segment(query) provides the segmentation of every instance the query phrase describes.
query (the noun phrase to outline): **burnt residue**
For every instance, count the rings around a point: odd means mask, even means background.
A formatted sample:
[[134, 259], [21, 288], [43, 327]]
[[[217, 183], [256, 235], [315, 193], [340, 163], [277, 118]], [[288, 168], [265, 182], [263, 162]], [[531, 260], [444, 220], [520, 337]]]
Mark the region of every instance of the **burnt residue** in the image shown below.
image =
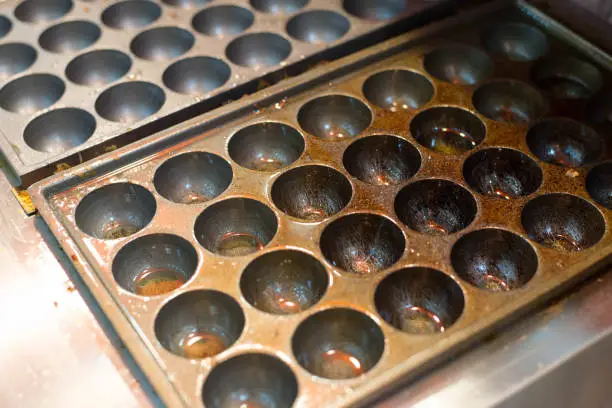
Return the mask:
[[524, 238], [505, 230], [489, 228], [475, 231], [464, 236], [453, 246], [451, 257], [453, 267], [460, 277], [475, 286], [484, 289], [495, 292], [502, 291], [510, 291], [523, 286], [529, 282], [536, 272], [538, 267], [538, 259], [534, 249]]
[[341, 211], [349, 202], [352, 196], [352, 188], [350, 183], [344, 175], [331, 167], [315, 165], [294, 168], [286, 172], [275, 181], [271, 191], [272, 200], [279, 209], [288, 215], [307, 221], [321, 221]]
[[556, 193], [541, 196], [532, 200], [524, 207], [521, 220], [524, 228], [532, 239], [540, 244], [562, 252], [572, 252], [581, 251], [595, 245], [602, 237], [605, 231], [605, 220], [597, 208], [583, 199], [572, 195]]
[[544, 120], [534, 125], [527, 134], [526, 139], [530, 150], [542, 161], [566, 167], [579, 167], [593, 163], [602, 157], [605, 145], [602, 136], [586, 125], [567, 118], [554, 118]]
[[366, 275], [373, 274], [389, 267], [398, 261], [404, 250], [405, 240], [400, 229], [392, 222], [386, 218], [378, 215], [367, 213], [358, 213], [343, 217], [330, 224], [323, 232], [321, 236], [321, 249], [324, 255], [331, 264], [347, 272], [360, 275]]
[[470, 156], [465, 162], [463, 168], [464, 176], [470, 187], [481, 194], [508, 200], [531, 194], [538, 190], [542, 182], [543, 176], [542, 171], [535, 161], [520, 151], [502, 148], [492, 148], [482, 150]]
[[429, 334], [442, 333], [449, 329], [462, 314], [464, 306], [464, 299], [461, 289], [458, 284], [442, 272], [428, 268], [417, 267], [399, 270], [387, 277], [378, 285], [375, 296], [375, 302], [377, 310], [384, 320], [398, 330], [413, 334]]
[[388, 186], [401, 184], [415, 175], [421, 165], [421, 159], [419, 151], [410, 143], [402, 138], [386, 135], [376, 135], [361, 139], [351, 144], [346, 150], [343, 157], [343, 164], [351, 175], [364, 182], [375, 185]]
[[395, 210], [400, 220], [410, 228], [421, 233], [431, 235], [445, 235], [457, 232], [465, 228], [474, 220], [477, 210], [476, 202], [471, 193], [459, 185], [447, 180], [422, 180], [410, 184], [400, 191], [395, 201]]
[[261, 250], [274, 236], [278, 227], [278, 222], [274, 213], [269, 207], [259, 201], [247, 198], [231, 198], [216, 203], [204, 210], [196, 220], [194, 228], [195, 235], [199, 243], [206, 249], [211, 252], [226, 256], [241, 256]]

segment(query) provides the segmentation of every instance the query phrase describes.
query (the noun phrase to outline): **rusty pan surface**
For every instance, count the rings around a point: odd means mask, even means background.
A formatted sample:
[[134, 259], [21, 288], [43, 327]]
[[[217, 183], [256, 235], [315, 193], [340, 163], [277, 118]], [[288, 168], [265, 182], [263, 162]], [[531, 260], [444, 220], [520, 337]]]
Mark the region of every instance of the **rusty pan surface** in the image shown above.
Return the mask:
[[169, 406], [344, 406], [365, 404], [399, 382], [414, 378], [497, 327], [607, 263], [611, 247], [612, 167], [608, 158], [612, 105], [603, 92], [610, 83], [610, 58], [535, 9], [521, 3], [499, 2], [386, 42], [283, 83], [111, 153], [34, 185], [29, 191], [38, 208], [162, 398]]

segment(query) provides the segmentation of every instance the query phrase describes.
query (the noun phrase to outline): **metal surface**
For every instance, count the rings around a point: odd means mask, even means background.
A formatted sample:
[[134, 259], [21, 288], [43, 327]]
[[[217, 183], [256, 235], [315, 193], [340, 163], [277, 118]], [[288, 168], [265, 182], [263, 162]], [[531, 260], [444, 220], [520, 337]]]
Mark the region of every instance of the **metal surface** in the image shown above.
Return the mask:
[[82, 281], [40, 217], [27, 217], [12, 194], [7, 179], [0, 175], [0, 222], [4, 232], [0, 238], [0, 256], [3, 266], [0, 271], [3, 282], [0, 303], [5, 312], [0, 315], [0, 324], [4, 329], [0, 341], [0, 404], [4, 407], [75, 407], [79, 406], [102, 407], [162, 407], [161, 403], [151, 390], [144, 376], [139, 372], [126, 349], [113, 331], [109, 323], [87, 291]]
[[[0, 299], [4, 310], [22, 310], [18, 317], [9, 313], [0, 314], [0, 321], [5, 329], [0, 341], [0, 358], [3, 368], [0, 375], [0, 400], [6, 408], [77, 407], [143, 407], [162, 406], [148, 388], [147, 383], [83, 284], [66, 256], [62, 253], [39, 217], [26, 217], [13, 197], [6, 179], [0, 176], [0, 211], [3, 221], [4, 238], [0, 243], [4, 295]], [[427, 375], [415, 384], [405, 384], [397, 394], [389, 396], [375, 406], [381, 407], [418, 406], [428, 407], [453, 406], [486, 407], [502, 404], [507, 407], [551, 406], [564, 407], [604, 407], [609, 402], [610, 392], [607, 379], [612, 375], [612, 366], [600, 363], [612, 346], [612, 321], [608, 318], [612, 304], [612, 275], [607, 272], [574, 290], [568, 300], [564, 298], [518, 323], [501, 329], [498, 335], [462, 354]], [[24, 336], [24, 327], [29, 329], [28, 336]]]
[[[600, 265], [608, 254], [607, 210], [595, 207], [583, 185], [587, 167], [592, 162], [590, 142], [601, 148], [601, 143], [576, 121], [561, 121], [562, 129], [576, 127], [584, 139], [562, 133], [557, 122], [541, 121], [529, 130], [527, 124], [544, 115], [581, 114], [582, 99], [598, 91], [603, 77], [583, 62], [562, 65], [551, 75], [548, 58], [532, 64], [495, 59], [495, 68], [507, 75], [528, 81], [530, 71], [535, 84], [548, 90], [548, 101], [533, 88], [515, 81], [483, 80], [492, 73], [493, 62], [473, 48], [444, 45], [444, 36], [467, 43], [479, 41], [484, 27], [475, 27], [474, 20], [495, 15], [488, 11], [463, 19], [473, 30], [463, 30], [460, 36], [451, 28], [434, 38], [411, 42], [408, 49], [394, 48], [407, 38], [385, 44], [387, 60], [372, 61], [381, 49], [353, 56], [321, 79], [319, 70], [305, 76], [305, 83], [270, 89], [272, 96], [262, 101], [246, 100], [244, 106], [276, 104], [251, 118], [240, 116], [246, 109], [189, 130], [182, 137], [202, 134], [172, 146], [182, 138], [171, 131], [34, 187], [31, 191], [42, 212], [98, 298], [112, 297], [120, 305], [104, 303], [105, 309], [160, 393], [169, 404], [181, 404], [156, 364], [160, 362], [187, 404], [224, 405], [206, 389], [238, 374], [232, 366], [254, 371], [253, 377], [270, 379], [266, 394], [248, 397], [286, 402], [297, 396], [296, 405], [345, 404], [380, 392], [408, 372], [413, 376], [454, 348]], [[307, 132], [306, 154], [281, 172], [258, 172], [236, 165], [230, 134], [263, 120], [286, 123]], [[211, 151], [231, 162], [234, 179], [220, 197], [191, 190], [176, 203], [155, 196], [156, 170], [169, 156], [196, 150]], [[321, 300], [317, 291], [299, 289], [300, 279], [317, 280], [285, 265], [285, 276], [269, 277], [273, 303], [287, 315], [314, 304], [307, 312], [275, 319], [268, 310], [244, 293], [247, 270], [263, 258], [254, 253], [300, 248], [325, 266], [330, 284]], [[390, 133], [411, 141], [422, 157], [418, 174], [406, 182], [413, 171], [401, 161], [380, 169], [376, 187], [359, 182], [339, 167], [344, 149], [358, 133], [359, 138]], [[428, 77], [435, 88], [430, 102], [415, 109], [389, 111], [357, 101], [366, 78], [390, 67], [410, 68]], [[156, 264], [153, 272], [167, 274], [142, 283], [139, 276], [132, 291], [152, 287], [160, 293], [175, 288], [172, 296], [138, 297], [120, 288], [116, 264], [130, 245], [140, 245], [149, 276], [151, 255], [166, 246], [191, 248], [198, 253], [198, 267]], [[487, 170], [496, 188], [462, 179], [461, 165], [477, 144], [479, 149], [503, 145], [506, 150], [491, 150], [491, 168], [472, 171], [477, 182]], [[550, 34], [559, 35], [576, 46], [586, 45], [531, 10]], [[142, 349], [121, 313], [143, 334], [152, 356]], [[574, 147], [551, 156], [538, 149], [542, 140], [552, 146]], [[537, 159], [542, 174], [513, 175]], [[549, 35], [550, 54], [571, 52]], [[264, 171], [285, 166], [283, 160], [266, 157]], [[513, 59], [532, 57], [531, 51], [510, 46]], [[599, 65], [609, 61], [594, 48], [585, 49]], [[398, 204], [415, 199], [410, 203], [424, 212], [404, 212]], [[308, 194], [301, 197], [292, 185], [306, 185]], [[317, 171], [329, 175], [329, 182], [320, 185]], [[484, 239], [491, 244], [480, 248], [469, 241]], [[485, 268], [484, 274], [472, 274], [474, 263]], [[231, 389], [232, 380], [225, 390], [234, 399], [238, 390]], [[346, 182], [353, 188], [352, 199], [343, 190]], [[402, 176], [398, 187], [387, 174]], [[220, 292], [200, 289], [213, 287], [233, 296], [234, 300]], [[512, 155], [519, 148], [532, 158]], [[290, 100], [274, 99], [282, 91]], [[529, 235], [538, 246], [519, 237]], [[508, 173], [516, 179], [506, 186]], [[286, 298], [304, 293], [305, 299]], [[183, 359], [214, 355], [211, 359]], [[250, 391], [262, 389], [254, 382]], [[449, 105], [467, 107], [472, 113]], [[467, 186], [481, 193], [471, 195]], [[516, 132], [527, 136], [517, 141]], [[208, 179], [201, 190], [208, 192]], [[184, 238], [169, 238], [170, 232]]]
[[[402, 24], [416, 24], [420, 12], [438, 7], [438, 1], [397, 1], [373, 2], [332, 0], [263, 1], [231, 0], [222, 2], [129, 0], [125, 1], [26, 0], [2, 2], [0, 8], [0, 146], [13, 170], [28, 183], [56, 170], [55, 164], [70, 157], [69, 164], [77, 163], [125, 141], [146, 135], [177, 121], [176, 113], [183, 111], [182, 119], [210, 109], [230, 99], [257, 88], [256, 80], [281, 71], [286, 75], [294, 64], [304, 64], [315, 56], [333, 58], [331, 51], [342, 53], [352, 50], [351, 41], [359, 38], [362, 44], [392, 34]], [[91, 153], [86, 152], [104, 143], [103, 147]]]

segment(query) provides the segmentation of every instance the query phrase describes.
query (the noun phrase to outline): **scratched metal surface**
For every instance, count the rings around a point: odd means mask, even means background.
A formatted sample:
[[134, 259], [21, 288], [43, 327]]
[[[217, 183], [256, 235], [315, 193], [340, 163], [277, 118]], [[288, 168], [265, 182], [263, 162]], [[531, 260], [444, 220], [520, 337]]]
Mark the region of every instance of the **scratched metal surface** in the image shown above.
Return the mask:
[[[596, 95], [609, 81], [609, 57], [528, 6], [509, 12], [498, 4], [467, 16], [384, 44], [317, 71], [246, 101], [234, 111], [229, 107], [214, 120], [203, 117], [38, 184], [30, 190], [39, 209], [162, 397], [171, 405], [220, 406], [250, 399], [298, 406], [355, 404], [378, 395], [398, 380], [416, 377], [422, 370], [521, 311], [602, 266], [610, 253], [609, 172], [605, 142], [598, 134], [607, 131], [610, 105]], [[411, 85], [400, 96], [384, 88], [381, 74]], [[281, 156], [269, 156], [264, 147], [276, 142]]]

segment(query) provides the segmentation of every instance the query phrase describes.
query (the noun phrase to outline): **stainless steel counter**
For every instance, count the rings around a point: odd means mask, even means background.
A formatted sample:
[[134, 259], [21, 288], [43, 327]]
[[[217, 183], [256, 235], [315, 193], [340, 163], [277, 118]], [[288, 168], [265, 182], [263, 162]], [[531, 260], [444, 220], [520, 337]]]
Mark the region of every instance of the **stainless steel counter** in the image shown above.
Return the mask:
[[[40, 219], [26, 216], [12, 194], [3, 174], [0, 178], [0, 252], [1, 266], [0, 327], [0, 407], [138, 407], [161, 406], [159, 401], [86, 290]], [[612, 352], [612, 272], [601, 274], [543, 310], [509, 326], [500, 333], [443, 365], [415, 384], [408, 384], [396, 394], [379, 403], [379, 407], [415, 406], [424, 407], [459, 406], [474, 407], [500, 405], [507, 407], [601, 407], [610, 405], [612, 365], [607, 361]]]

